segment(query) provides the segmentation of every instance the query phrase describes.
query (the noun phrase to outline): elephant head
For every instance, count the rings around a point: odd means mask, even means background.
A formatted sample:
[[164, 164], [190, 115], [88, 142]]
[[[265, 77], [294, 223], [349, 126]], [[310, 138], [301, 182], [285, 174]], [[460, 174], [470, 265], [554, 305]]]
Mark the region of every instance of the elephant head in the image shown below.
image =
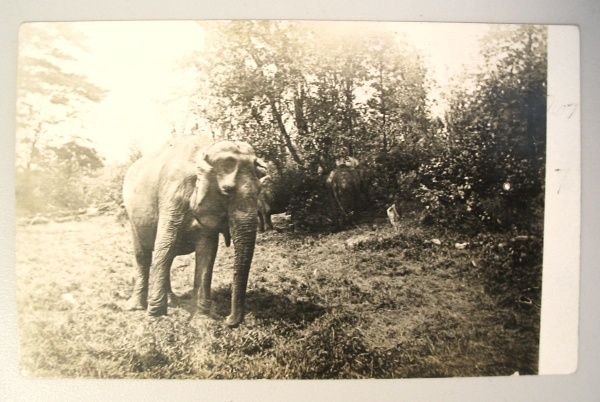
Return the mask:
[[226, 220], [227, 226], [223, 230], [231, 233], [235, 252], [234, 275], [232, 287], [231, 313], [225, 322], [229, 325], [236, 325], [243, 320], [247, 282], [255, 245], [257, 225], [257, 201], [260, 190], [259, 178], [263, 176], [266, 166], [255, 154], [253, 149], [249, 144], [242, 142], [222, 141], [214, 144], [204, 151], [198, 162], [198, 169], [195, 192], [190, 201], [191, 207], [201, 222], [204, 216], [215, 216], [214, 211], [219, 211]]

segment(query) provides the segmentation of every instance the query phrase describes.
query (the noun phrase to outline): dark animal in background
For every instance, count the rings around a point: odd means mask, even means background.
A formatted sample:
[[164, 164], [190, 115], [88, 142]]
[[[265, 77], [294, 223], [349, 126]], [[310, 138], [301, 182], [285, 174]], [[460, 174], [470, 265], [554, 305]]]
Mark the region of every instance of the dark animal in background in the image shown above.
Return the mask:
[[265, 229], [265, 223], [269, 231], [273, 229], [271, 218], [272, 210], [272, 204], [274, 197], [273, 180], [271, 176], [268, 175], [260, 179], [261, 187], [261, 191], [258, 198], [258, 217], [259, 221], [258, 225], [259, 231], [263, 232]]
[[268, 175], [260, 178], [261, 186], [261, 191], [258, 198], [258, 216], [259, 220], [258, 225], [259, 231], [263, 232], [265, 229], [265, 225], [267, 230], [273, 230], [273, 225], [271, 219], [271, 215], [286, 212], [286, 207], [289, 202], [290, 194], [284, 192], [284, 190], [277, 185], [277, 177], [272, 175]]
[[348, 158], [335, 163], [338, 165], [327, 177], [326, 183], [331, 193], [334, 202], [334, 206], [341, 215], [344, 221], [352, 221], [356, 218], [356, 214], [363, 208], [366, 200], [366, 196], [364, 186], [361, 179], [361, 175], [357, 167], [359, 162], [353, 158]]
[[233, 239], [235, 256], [230, 315], [226, 318], [226, 325], [233, 326], [243, 321], [247, 281], [255, 247], [257, 220], [257, 200], [260, 189], [259, 177], [262, 167], [251, 146], [243, 142], [222, 141], [214, 143], [207, 137], [196, 136], [180, 138], [156, 154], [143, 157], [135, 162], [128, 171], [124, 180], [123, 197], [127, 214], [131, 223], [136, 264], [136, 275], [133, 293], [128, 303], [128, 309], [147, 309], [150, 315], [167, 314], [168, 297], [172, 292], [170, 284], [170, 269], [175, 256], [195, 252], [196, 264], [193, 293], [198, 311], [206, 313], [210, 308], [212, 271], [218, 247], [218, 233], [224, 234], [226, 246]]

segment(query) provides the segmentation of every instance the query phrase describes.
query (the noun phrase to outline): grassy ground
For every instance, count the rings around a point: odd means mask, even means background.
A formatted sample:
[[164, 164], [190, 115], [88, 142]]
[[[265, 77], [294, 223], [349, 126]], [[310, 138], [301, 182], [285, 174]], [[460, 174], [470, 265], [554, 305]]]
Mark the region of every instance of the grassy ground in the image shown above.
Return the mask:
[[[130, 312], [122, 310], [132, 288], [133, 270], [129, 229], [111, 217], [96, 217], [91, 220], [19, 227], [17, 231], [17, 277], [22, 371], [29, 375], [47, 377], [232, 378], [381, 378], [501, 375], [536, 373], [539, 311], [535, 305], [518, 308], [498, 304], [497, 297], [486, 292], [480, 275], [482, 268], [476, 246], [458, 250], [453, 244], [468, 240], [408, 223], [402, 234], [395, 236], [387, 223], [365, 224], [346, 231], [322, 236], [273, 231], [259, 235], [249, 283], [246, 322], [238, 328], [228, 330], [222, 322], [229, 309], [232, 251], [221, 244], [213, 278], [213, 310], [211, 316], [194, 315], [189, 300], [169, 308], [169, 315], [152, 320], [144, 311]], [[194, 264], [192, 255], [177, 258], [172, 268], [173, 288], [179, 295], [191, 290]], [[366, 238], [351, 250], [345, 243]], [[442, 244], [430, 241], [436, 237]]]

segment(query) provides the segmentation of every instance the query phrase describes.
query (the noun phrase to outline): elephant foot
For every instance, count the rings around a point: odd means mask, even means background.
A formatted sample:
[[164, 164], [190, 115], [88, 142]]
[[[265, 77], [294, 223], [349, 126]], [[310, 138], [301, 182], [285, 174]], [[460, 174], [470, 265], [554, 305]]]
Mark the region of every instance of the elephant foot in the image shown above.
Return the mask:
[[211, 301], [209, 300], [207, 301], [198, 301], [197, 306], [197, 311], [201, 314], [205, 315], [209, 315], [210, 314], [211, 306]]
[[167, 296], [167, 302], [168, 306], [176, 306], [180, 304], [180, 300], [181, 298], [174, 293], [173, 292], [169, 292]]
[[236, 315], [229, 314], [225, 320], [225, 325], [231, 328], [236, 327], [243, 322], [244, 317], [240, 314]]
[[148, 308], [147, 310], [149, 315], [154, 317], [164, 315], [168, 314], [167, 313], [167, 303], [160, 303], [156, 304], [148, 304]]
[[144, 310], [147, 308], [147, 304], [143, 302], [142, 297], [133, 296], [127, 300], [125, 307], [125, 310], [129, 311], [140, 310]]

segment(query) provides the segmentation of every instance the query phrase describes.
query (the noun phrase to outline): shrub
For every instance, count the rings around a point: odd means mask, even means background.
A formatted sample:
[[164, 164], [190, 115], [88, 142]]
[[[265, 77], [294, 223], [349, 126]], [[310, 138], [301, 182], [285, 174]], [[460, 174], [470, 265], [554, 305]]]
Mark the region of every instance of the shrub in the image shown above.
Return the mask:
[[122, 197], [122, 187], [125, 174], [129, 165], [127, 164], [106, 165], [97, 175], [84, 178], [81, 183], [85, 189], [85, 201], [86, 205], [105, 205], [114, 210], [119, 210], [123, 202]]
[[538, 223], [543, 205], [546, 128], [546, 78], [547, 72], [546, 31], [544, 27], [522, 26], [504, 31], [500, 27], [486, 38], [483, 53], [485, 64], [481, 72], [471, 77], [471, 85], [452, 91], [449, 98], [449, 109], [446, 115], [446, 126], [440, 136], [442, 145], [431, 159], [423, 159], [416, 171], [415, 196], [434, 219], [441, 223], [458, 225], [467, 228], [508, 229], [515, 227], [527, 229]]
[[337, 227], [340, 222], [337, 209], [333, 207], [330, 192], [325, 183], [326, 177], [322, 175], [311, 175], [306, 170], [288, 170], [282, 176], [280, 190], [289, 194], [289, 199], [286, 210], [290, 215], [295, 228], [312, 231], [330, 230]]
[[481, 273], [487, 288], [490, 293], [498, 297], [501, 305], [510, 305], [514, 306], [520, 304], [540, 306], [541, 300], [542, 257], [543, 242], [541, 236], [518, 235], [513, 232], [502, 236], [489, 239], [483, 245], [481, 253]]
[[[499, 140], [492, 135], [479, 134], [465, 134], [440, 155], [421, 165], [416, 173], [418, 185], [414, 191], [415, 197], [438, 223], [459, 225], [466, 229], [485, 227], [489, 229], [507, 229], [517, 225], [523, 229], [529, 229], [539, 221], [543, 207], [543, 183], [544, 171], [537, 161], [518, 157], [512, 154], [513, 148], [509, 142]], [[497, 152], [498, 147], [505, 151]]]
[[367, 184], [371, 201], [377, 212], [383, 213], [388, 206], [395, 202], [407, 203], [415, 199], [415, 190], [417, 186], [417, 179], [416, 171], [423, 162], [429, 160], [437, 148], [437, 140], [432, 137], [426, 136], [417, 141], [405, 141], [400, 145], [394, 147], [388, 152], [381, 152], [375, 158], [366, 161], [364, 171], [365, 180]]

